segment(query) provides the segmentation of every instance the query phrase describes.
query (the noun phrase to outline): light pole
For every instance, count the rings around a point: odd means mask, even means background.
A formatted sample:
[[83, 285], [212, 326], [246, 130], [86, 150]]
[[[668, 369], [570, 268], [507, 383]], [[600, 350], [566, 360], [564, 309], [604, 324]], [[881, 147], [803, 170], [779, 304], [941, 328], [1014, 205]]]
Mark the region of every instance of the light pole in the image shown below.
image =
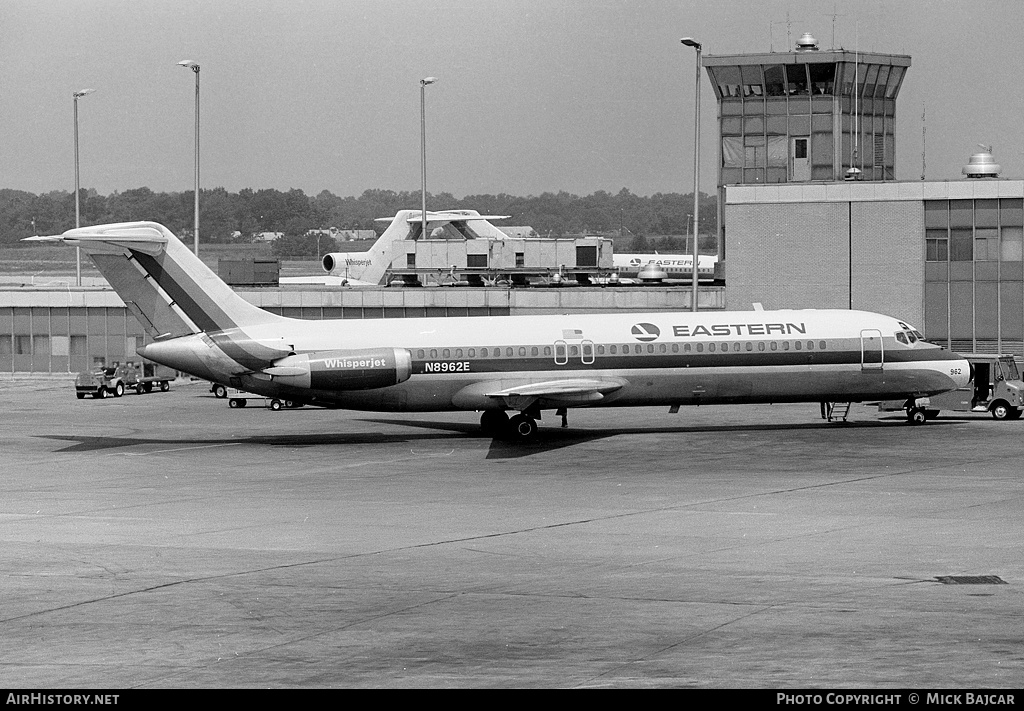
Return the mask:
[[699, 239], [699, 179], [700, 113], [701, 61], [701, 55], [702, 45], [691, 37], [681, 38], [681, 43], [696, 50], [695, 114], [694, 162], [693, 253], [692, 276], [692, 312], [698, 311], [698, 265], [699, 251], [698, 247]]
[[[74, 122], [74, 162], [75, 184], [75, 227], [80, 228], [80, 203], [79, 192], [80, 188], [79, 173], [79, 144], [78, 121], [78, 98], [94, 92], [96, 89], [84, 89], [73, 92]], [[76, 246], [76, 285], [81, 287], [81, 250], [80, 246]]]
[[438, 81], [435, 77], [428, 77], [420, 80], [421, 92], [421, 211], [421, 218], [422, 222], [421, 233], [421, 239], [425, 239], [427, 227], [426, 196], [426, 164], [425, 133], [425, 87]]
[[195, 74], [195, 174], [194, 197], [194, 253], [198, 257], [199, 237], [199, 201], [200, 179], [200, 65], [192, 60], [182, 60], [177, 65], [192, 69]]

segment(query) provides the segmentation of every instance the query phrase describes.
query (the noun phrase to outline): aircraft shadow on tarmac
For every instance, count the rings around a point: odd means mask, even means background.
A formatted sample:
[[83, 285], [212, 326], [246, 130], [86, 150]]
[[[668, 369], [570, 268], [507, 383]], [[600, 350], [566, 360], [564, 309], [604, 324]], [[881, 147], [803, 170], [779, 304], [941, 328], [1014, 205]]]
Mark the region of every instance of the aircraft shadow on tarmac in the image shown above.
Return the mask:
[[[804, 431], [831, 429], [873, 429], [899, 426], [906, 423], [902, 417], [883, 421], [833, 423], [821, 422], [778, 424], [708, 425], [598, 428], [590, 429], [561, 428], [552, 426], [539, 428], [534, 439], [528, 442], [515, 441], [493, 438], [487, 459], [518, 458], [626, 434], [687, 434], [733, 432]], [[369, 422], [462, 433], [472, 437], [487, 438], [475, 424], [417, 420], [363, 419]], [[927, 426], [934, 427], [944, 423], [932, 422]]]
[[[98, 436], [55, 434], [35, 434], [38, 438], [74, 443], [61, 449], [56, 453], [77, 453], [154, 446], [164, 449], [192, 449], [242, 444], [266, 446], [307, 447], [403, 444], [413, 442], [459, 438], [491, 439], [487, 459], [507, 459], [524, 457], [621, 435], [638, 434], [691, 434], [733, 432], [806, 431], [830, 429], [876, 429], [904, 425], [898, 417], [877, 421], [836, 423], [818, 422], [809, 423], [631, 427], [580, 429], [573, 428], [541, 427], [533, 441], [525, 442], [491, 438], [483, 434], [476, 423], [391, 419], [362, 419], [368, 423], [415, 428], [422, 431], [411, 433], [363, 432], [351, 433], [335, 433], [313, 432], [301, 434], [264, 434], [245, 437], [177, 440], [127, 436]], [[946, 422], [931, 422], [925, 428], [930, 429], [955, 422], [951, 420]]]

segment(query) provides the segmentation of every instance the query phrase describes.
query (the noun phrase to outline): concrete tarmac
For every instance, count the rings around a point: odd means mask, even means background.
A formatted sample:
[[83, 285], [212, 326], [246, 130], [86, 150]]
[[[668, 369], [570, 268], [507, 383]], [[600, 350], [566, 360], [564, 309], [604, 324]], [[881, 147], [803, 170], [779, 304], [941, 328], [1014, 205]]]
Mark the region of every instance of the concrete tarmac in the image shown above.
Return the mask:
[[[305, 409], [230, 408], [199, 383], [175, 385], [170, 392], [78, 401], [66, 381], [4, 381], [0, 523], [0, 679], [11, 688], [631, 687], [957, 689], [1018, 688], [1024, 681], [1022, 622], [1024, 476], [1019, 462], [1024, 421], [998, 422], [987, 416], [945, 416], [920, 427], [856, 404], [848, 424], [822, 422], [816, 404], [733, 407], [571, 410], [567, 430], [549, 413], [535, 445], [496, 442], [478, 433], [476, 413], [383, 414]], [[997, 576], [1003, 583], [943, 584], [944, 576]]]

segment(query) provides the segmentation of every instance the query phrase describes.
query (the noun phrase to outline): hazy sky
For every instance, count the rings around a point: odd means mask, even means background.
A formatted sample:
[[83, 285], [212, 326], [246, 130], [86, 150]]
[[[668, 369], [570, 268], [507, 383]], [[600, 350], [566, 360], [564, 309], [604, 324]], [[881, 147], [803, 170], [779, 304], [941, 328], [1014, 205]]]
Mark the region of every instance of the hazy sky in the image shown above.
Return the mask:
[[[0, 187], [42, 192], [73, 189], [73, 90], [96, 88], [79, 102], [81, 185], [106, 193], [145, 186], [157, 191], [183, 191], [193, 187], [195, 75], [175, 63], [194, 58], [201, 67], [201, 182], [203, 187], [299, 189], [355, 196], [370, 188], [420, 189], [420, 78], [434, 75], [439, 81], [426, 89], [429, 192], [537, 194], [562, 190], [582, 195], [625, 188], [641, 195], [692, 190], [694, 51], [679, 44], [682, 36], [695, 36], [709, 55], [790, 50], [803, 32], [812, 32], [821, 46], [912, 55], [912, 62], [897, 102], [897, 179], [918, 180], [922, 169], [922, 110], [926, 110], [927, 179], [956, 179], [978, 143], [992, 144], [1005, 177], [1024, 177], [1024, 52], [1024, 2], [1017, 0], [453, 0], [0, 0]], [[702, 191], [713, 192], [716, 183], [717, 107], [706, 73], [702, 74]]]

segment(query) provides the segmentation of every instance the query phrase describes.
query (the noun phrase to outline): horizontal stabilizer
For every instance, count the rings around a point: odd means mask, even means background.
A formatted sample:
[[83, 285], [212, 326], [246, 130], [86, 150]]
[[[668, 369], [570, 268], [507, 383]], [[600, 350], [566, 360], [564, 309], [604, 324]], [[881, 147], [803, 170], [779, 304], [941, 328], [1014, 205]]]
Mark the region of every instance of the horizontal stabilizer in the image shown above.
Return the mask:
[[26, 238], [22, 241], [61, 242], [72, 245], [86, 247], [102, 247], [107, 245], [116, 249], [131, 249], [154, 255], [160, 253], [173, 236], [167, 229], [157, 223], [147, 222], [128, 222], [82, 227], [69, 230], [60, 235], [46, 236], [37, 236]]

